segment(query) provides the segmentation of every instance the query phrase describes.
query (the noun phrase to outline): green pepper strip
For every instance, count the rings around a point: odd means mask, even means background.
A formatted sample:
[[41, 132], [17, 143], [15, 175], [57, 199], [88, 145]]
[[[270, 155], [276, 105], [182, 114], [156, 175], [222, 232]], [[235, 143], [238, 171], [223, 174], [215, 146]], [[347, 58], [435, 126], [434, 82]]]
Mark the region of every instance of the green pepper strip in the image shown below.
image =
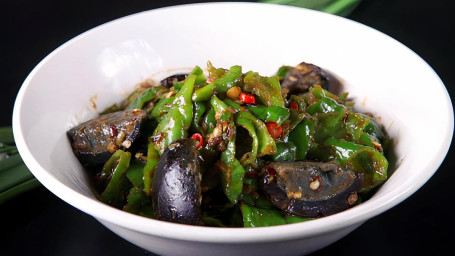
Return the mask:
[[269, 226], [282, 225], [292, 223], [296, 223], [311, 220], [310, 218], [306, 218], [294, 216], [292, 216], [284, 212], [279, 210], [263, 209], [255, 207], [249, 206], [246, 204], [242, 204], [241, 207], [244, 223], [244, 227], [264, 227]]
[[152, 191], [152, 187], [154, 175], [155, 168], [158, 162], [160, 157], [158, 152], [155, 148], [153, 143], [149, 143], [148, 147], [147, 156], [147, 160], [146, 164], [143, 169], [143, 173], [144, 191], [147, 196], [150, 196]]
[[252, 139], [251, 151], [249, 154], [249, 156], [244, 159], [242, 158], [240, 161], [242, 166], [246, 169], [246, 167], [250, 164], [254, 162], [257, 156], [258, 148], [258, 136], [257, 136], [255, 128], [251, 121], [245, 118], [237, 116], [236, 121], [235, 119], [236, 126], [241, 126], [247, 130]]
[[126, 174], [126, 176], [133, 185], [135, 187], [143, 187], [143, 169], [145, 164], [140, 160], [133, 158], [130, 163], [129, 169], [128, 170]]
[[326, 139], [325, 146], [331, 147], [332, 154], [334, 155], [336, 160], [341, 166], [345, 166], [354, 171], [364, 174], [364, 187], [374, 186], [386, 180], [387, 176], [388, 162], [384, 155], [374, 148], [332, 138]]
[[192, 106], [191, 96], [193, 92], [196, 75], [192, 75], [187, 77], [181, 90], [177, 93], [168, 113], [163, 118], [155, 130], [153, 136], [157, 140], [153, 141], [156, 149], [160, 154], [166, 149], [169, 144], [178, 139], [187, 137], [189, 128], [193, 117], [193, 104]]
[[[191, 71], [189, 75], [196, 75], [195, 86], [197, 86], [206, 82], [206, 78], [204, 74], [203, 75], [203, 71], [199, 66], [195, 66], [193, 70]], [[174, 88], [174, 91], [177, 92], [180, 90], [184, 83], [185, 82], [178, 82], [173, 84]]]
[[225, 164], [227, 168], [226, 170], [222, 169], [222, 180], [221, 178], [222, 185], [225, 194], [231, 203], [236, 204], [240, 195], [242, 194], [243, 183], [243, 179], [245, 174], [245, 170], [240, 163], [235, 157], [235, 136], [227, 145], [226, 150], [222, 152], [221, 157], [221, 162]]
[[276, 145], [275, 140], [271, 137], [265, 124], [259, 119], [249, 112], [247, 111], [240, 111], [239, 113], [238, 111], [238, 116], [244, 118], [248, 120], [255, 126], [256, 132], [258, 139], [258, 152], [257, 156], [259, 157], [265, 155], [272, 155], [276, 153]]
[[116, 151], [120, 151], [120, 155], [117, 166], [116, 165], [111, 178], [105, 190], [101, 195], [102, 201], [112, 206], [121, 209], [123, 206], [124, 195], [123, 195], [126, 182], [130, 182], [126, 178], [126, 173], [129, 167], [129, 163], [131, 158], [131, 153], [118, 150]]
[[99, 190], [103, 190], [104, 191], [107, 185], [107, 183], [111, 177], [116, 166], [117, 166], [117, 162], [119, 161], [120, 157], [124, 152], [123, 150], [116, 150], [111, 156], [105, 163], [102, 169], [100, 174], [101, 174], [99, 179], [98, 180], [96, 185]]
[[123, 210], [131, 213], [150, 218], [154, 218], [154, 217], [151, 198], [145, 195], [142, 188], [138, 187], [132, 187], [129, 192], [129, 193], [127, 197], [127, 203], [123, 208]]
[[374, 137], [378, 140], [376, 141], [381, 141], [384, 137], [384, 133], [380, 127], [379, 126], [375, 119], [371, 117], [366, 115], [361, 115], [364, 117], [369, 119], [370, 120], [368, 124], [366, 126], [364, 130], [364, 132], [365, 132]]
[[156, 98], [158, 92], [162, 90], [166, 90], [166, 88], [160, 86], [158, 87], [153, 87], [149, 88], [144, 91], [139, 95], [128, 105], [126, 109], [142, 109], [145, 103], [146, 103]]
[[301, 160], [301, 161], [305, 160], [307, 153], [312, 147], [314, 143], [312, 139], [315, 131], [316, 122], [312, 119], [305, 119], [297, 125], [290, 133], [288, 139], [289, 141], [294, 143], [296, 147], [295, 155], [297, 160]]
[[237, 112], [240, 111], [241, 107], [242, 106], [231, 99], [230, 98], [226, 98], [225, 100], [224, 98], [224, 102], [233, 109]]
[[195, 67], [189, 75], [196, 75], [195, 86], [202, 84], [206, 82], [206, 78], [203, 72], [202, 68], [198, 67], [200, 66], [195, 66]]
[[278, 125], [282, 125], [283, 122], [289, 118], [290, 114], [289, 110], [286, 108], [278, 106], [272, 106], [268, 107], [264, 106], [257, 106], [253, 107], [248, 107], [248, 110], [260, 119], [265, 122], [274, 122], [278, 124]]
[[[240, 195], [241, 195], [243, 186], [243, 180], [245, 171], [241, 164], [235, 157], [235, 133], [227, 143], [226, 149], [221, 153], [221, 157], [220, 159], [222, 163], [227, 168], [221, 168], [222, 178], [222, 185], [225, 194], [232, 204], [236, 204]], [[211, 104], [215, 111], [220, 114], [220, 120], [228, 121], [230, 126], [235, 127], [235, 125], [232, 119], [232, 114], [228, 109], [229, 107], [222, 101], [215, 96], [213, 96], [210, 101]]]
[[[123, 210], [131, 213], [152, 218], [153, 218], [153, 214], [151, 198], [145, 194], [144, 189], [144, 163], [140, 160], [133, 158], [130, 163], [126, 176], [133, 185], [133, 186], [129, 191], [127, 198], [127, 203], [124, 205]], [[154, 150], [153, 144], [152, 146], [153, 150]]]
[[290, 66], [283, 65], [285, 66], [281, 66], [278, 70], [276, 74], [276, 76], [278, 76], [280, 80], [284, 78], [288, 72], [290, 70], [294, 67]]
[[202, 122], [203, 129], [207, 131], [206, 132], [205, 134], [211, 134], [216, 126], [217, 121], [216, 120], [216, 116], [215, 118], [216, 113], [215, 109], [210, 105], [209, 104], [209, 109], [203, 119]]
[[[321, 85], [315, 85], [314, 87], [310, 87], [310, 91], [313, 95], [315, 98], [320, 99], [326, 97], [336, 100], [340, 100], [340, 97], [332, 93], [327, 90], [323, 89]], [[342, 95], [344, 99], [347, 95], [346, 93]]]
[[237, 65], [235, 66], [230, 67], [229, 71], [225, 76], [215, 80], [213, 82], [215, 86], [215, 91], [220, 92], [225, 92], [231, 88], [235, 86], [239, 86], [242, 81], [242, 67]]
[[346, 109], [343, 105], [338, 104], [335, 100], [332, 99], [327, 97], [323, 97], [315, 103], [310, 106], [306, 109], [306, 112], [311, 115], [313, 115], [317, 113], [340, 112], [340, 113], [343, 112], [344, 113]]
[[[273, 160], [276, 161], [293, 161], [297, 160], [297, 147], [296, 146], [292, 141], [288, 141], [287, 143], [283, 142], [278, 142], [276, 143], [277, 149], [277, 153], [273, 155]], [[304, 160], [302, 159], [298, 159], [299, 160]]]
[[256, 72], [248, 72], [244, 78], [244, 83], [242, 91], [252, 93], [256, 95], [264, 105], [269, 106], [277, 106], [284, 107], [284, 100], [281, 94], [281, 87], [277, 76], [267, 77], [261, 76]]
[[210, 99], [214, 92], [225, 92], [231, 88], [235, 86], [239, 86], [242, 81], [242, 70], [241, 66], [232, 66], [229, 70], [224, 76], [217, 79], [199, 89], [195, 91], [192, 97], [193, 101], [205, 101]]
[[190, 129], [195, 133], [199, 133], [203, 136], [205, 136], [205, 132], [204, 129], [201, 128], [201, 121], [205, 112], [206, 112], [206, 105], [202, 102], [193, 102], [193, 118], [192, 120]]
[[168, 98], [165, 97], [160, 99], [155, 106], [150, 114], [152, 118], [153, 118], [160, 122], [165, 114], [169, 112], [170, 107], [175, 99], [175, 96], [172, 96]]

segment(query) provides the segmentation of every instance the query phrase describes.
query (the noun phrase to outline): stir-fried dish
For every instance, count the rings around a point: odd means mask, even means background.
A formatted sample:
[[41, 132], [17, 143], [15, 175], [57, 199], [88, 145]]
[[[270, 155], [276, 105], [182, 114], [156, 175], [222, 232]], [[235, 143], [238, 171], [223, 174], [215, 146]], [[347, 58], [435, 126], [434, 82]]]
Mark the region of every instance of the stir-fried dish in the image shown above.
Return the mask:
[[233, 66], [228, 69], [215, 67], [208, 61], [206, 73], [198, 65], [188, 74], [175, 74], [154, 85], [144, 83], [120, 104], [116, 104], [107, 109], [96, 118], [78, 125], [67, 132], [75, 155], [93, 178], [95, 194], [105, 203], [128, 212], [160, 220], [186, 224], [225, 227], [258, 227], [300, 222], [331, 215], [352, 207], [368, 199], [381, 184], [387, 180], [388, 163], [383, 150], [387, 137], [372, 115], [355, 112], [346, 92], [338, 96], [336, 80], [320, 67], [304, 62], [296, 66], [281, 66], [275, 75], [267, 77], [252, 71], [244, 71], [241, 66]]

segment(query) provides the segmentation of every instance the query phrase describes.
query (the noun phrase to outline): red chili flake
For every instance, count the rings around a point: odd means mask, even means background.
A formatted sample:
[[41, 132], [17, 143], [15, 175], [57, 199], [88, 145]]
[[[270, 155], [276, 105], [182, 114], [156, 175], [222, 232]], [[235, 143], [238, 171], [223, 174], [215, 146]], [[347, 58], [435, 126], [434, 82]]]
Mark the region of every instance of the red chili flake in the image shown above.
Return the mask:
[[294, 110], [299, 110], [299, 106], [297, 102], [293, 101], [291, 101], [289, 105], [289, 108], [296, 109]]
[[202, 135], [200, 133], [196, 133], [192, 135], [191, 138], [192, 139], [199, 141], [199, 142], [196, 148], [198, 149], [203, 146], [203, 142], [204, 143]]
[[210, 77], [206, 79], [206, 83], [208, 84], [213, 82], [214, 80], [214, 79]]
[[116, 137], [117, 135], [117, 127], [115, 125], [111, 125], [110, 130], [110, 132], [109, 137], [112, 138]]
[[380, 152], [382, 153], [382, 148], [381, 144], [380, 144], [377, 142], [373, 141], [372, 143], [375, 148]]
[[266, 125], [267, 128], [269, 133], [272, 137], [272, 138], [276, 140], [276, 139], [280, 137], [282, 133], [282, 127], [277, 124], [278, 123], [272, 122], [267, 122]]
[[249, 104], [256, 104], [254, 95], [244, 93], [240, 93], [239, 97], [242, 102]]
[[270, 182], [275, 182], [275, 183], [277, 182], [275, 178], [276, 174], [277, 176], [277, 171], [273, 168], [269, 166], [266, 166], [262, 168], [268, 173], [266, 174], [268, 174], [266, 178], [267, 185], [268, 184], [272, 183]]
[[245, 176], [249, 178], [253, 178], [258, 176], [258, 173], [255, 171], [249, 171], [245, 173]]

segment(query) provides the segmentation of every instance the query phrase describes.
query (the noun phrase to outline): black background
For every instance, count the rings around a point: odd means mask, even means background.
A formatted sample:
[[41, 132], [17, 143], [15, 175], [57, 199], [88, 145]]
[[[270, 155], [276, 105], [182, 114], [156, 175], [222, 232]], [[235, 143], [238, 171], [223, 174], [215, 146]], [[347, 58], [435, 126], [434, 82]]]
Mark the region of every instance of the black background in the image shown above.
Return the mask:
[[[36, 0], [1, 0], [0, 5], [0, 104], [0, 126], [10, 125], [13, 106], [16, 95], [23, 81], [36, 64], [54, 49], [75, 36], [96, 26], [123, 16], [159, 7], [204, 1], [181, 1], [131, 0], [127, 1], [113, 0], [80, 1]], [[370, 220], [341, 240], [313, 254], [318, 255], [425, 255], [452, 252], [455, 240], [455, 194], [453, 190], [455, 177], [453, 146], [442, 165], [432, 178], [417, 192], [399, 205]], [[151, 255], [114, 234], [92, 218], [62, 201], [41, 186], [0, 205], [0, 254], [13, 255]], [[455, 53], [453, 1], [449, 0], [424, 1], [420, 0], [363, 0], [356, 10], [347, 17], [383, 32], [403, 43], [429, 63], [444, 82], [453, 99], [455, 83], [454, 65]], [[432, 99], [428, 99], [424, 104], [431, 104]], [[386, 70], [379, 75], [388, 75]], [[425, 122], [424, 115], [421, 122]]]

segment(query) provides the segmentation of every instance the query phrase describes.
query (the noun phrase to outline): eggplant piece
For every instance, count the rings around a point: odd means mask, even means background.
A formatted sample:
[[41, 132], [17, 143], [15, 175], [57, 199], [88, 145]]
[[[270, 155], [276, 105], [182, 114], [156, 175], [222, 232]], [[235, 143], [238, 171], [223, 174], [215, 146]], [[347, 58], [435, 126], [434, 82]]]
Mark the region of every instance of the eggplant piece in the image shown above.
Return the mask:
[[321, 68], [315, 65], [308, 63], [303, 62], [295, 67], [290, 68], [286, 74], [281, 82], [282, 89], [288, 90], [288, 95], [304, 93], [308, 91], [310, 87], [315, 85], [319, 85], [335, 94], [338, 92], [334, 91], [340, 86], [340, 82], [334, 77], [325, 71]]
[[141, 125], [146, 115], [144, 111], [137, 109], [133, 109], [106, 114], [78, 125], [67, 132], [67, 136], [69, 139], [74, 153], [82, 165], [90, 167], [96, 166], [104, 164], [117, 149], [128, 149], [139, 138]]
[[342, 211], [348, 208], [357, 201], [357, 192], [362, 188], [363, 182], [363, 175], [349, 170], [340, 168], [338, 165], [332, 163], [310, 162], [272, 162], [263, 168], [261, 172], [261, 185], [264, 192], [271, 202], [277, 207], [291, 214], [310, 218], [326, 216]]
[[170, 144], [164, 151], [156, 167], [152, 191], [152, 202], [154, 211], [154, 215], [156, 219], [178, 223], [194, 225], [202, 225], [201, 204], [202, 199], [201, 192], [201, 181], [203, 171], [201, 167], [201, 156], [196, 148], [197, 142], [192, 139], [186, 138], [177, 140]]
[[189, 74], [177, 74], [170, 76], [160, 81], [160, 85], [168, 89], [172, 87], [174, 83], [184, 81], [188, 75]]

